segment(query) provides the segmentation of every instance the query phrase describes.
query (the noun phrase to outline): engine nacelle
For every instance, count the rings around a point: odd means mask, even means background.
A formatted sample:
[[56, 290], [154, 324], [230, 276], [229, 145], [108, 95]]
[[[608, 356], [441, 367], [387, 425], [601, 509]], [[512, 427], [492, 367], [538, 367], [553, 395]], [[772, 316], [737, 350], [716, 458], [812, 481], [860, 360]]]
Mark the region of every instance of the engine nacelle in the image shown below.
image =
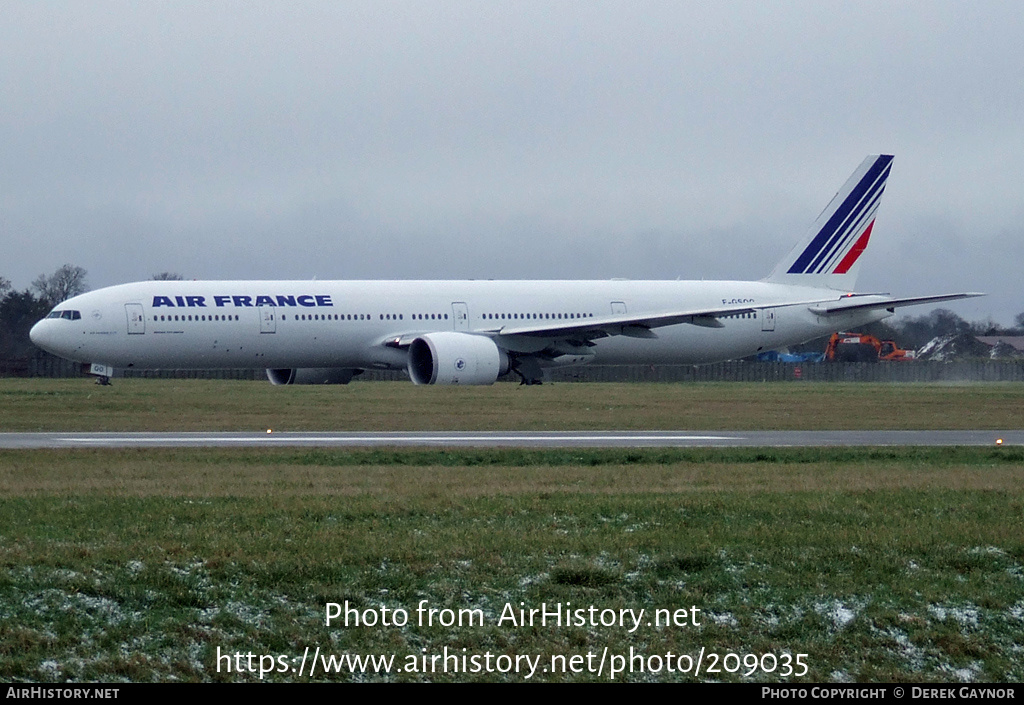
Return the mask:
[[362, 370], [347, 368], [305, 368], [289, 369], [266, 369], [267, 377], [273, 385], [286, 385], [339, 384], [347, 384], [355, 375], [360, 374]]
[[436, 332], [417, 337], [409, 347], [408, 373], [415, 384], [462, 385], [489, 385], [494, 383], [500, 375], [510, 370], [508, 354], [498, 348], [494, 341], [484, 336], [458, 332]]

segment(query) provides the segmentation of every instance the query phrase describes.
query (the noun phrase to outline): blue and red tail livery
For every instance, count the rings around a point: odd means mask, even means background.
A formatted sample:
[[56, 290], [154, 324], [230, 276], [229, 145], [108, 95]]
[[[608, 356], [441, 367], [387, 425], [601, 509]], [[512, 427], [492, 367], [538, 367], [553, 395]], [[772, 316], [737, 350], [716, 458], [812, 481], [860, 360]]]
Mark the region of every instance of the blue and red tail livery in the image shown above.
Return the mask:
[[852, 289], [855, 281], [858, 260], [866, 248], [871, 234], [880, 200], [892, 165], [893, 155], [874, 155], [868, 157], [848, 180], [817, 219], [805, 238], [776, 269], [769, 279], [841, 289]]

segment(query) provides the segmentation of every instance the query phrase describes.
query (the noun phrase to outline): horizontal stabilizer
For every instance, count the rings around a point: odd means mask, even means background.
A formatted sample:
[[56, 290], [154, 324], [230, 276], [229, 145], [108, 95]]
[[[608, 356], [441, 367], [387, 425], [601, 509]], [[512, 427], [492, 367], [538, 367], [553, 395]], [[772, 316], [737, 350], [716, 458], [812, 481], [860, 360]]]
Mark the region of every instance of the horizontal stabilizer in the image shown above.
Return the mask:
[[836, 302], [821, 303], [810, 307], [810, 311], [818, 315], [830, 315], [870, 309], [892, 309], [900, 307], [957, 300], [982, 296], [986, 294], [975, 292], [902, 298], [895, 299], [876, 294], [845, 297]]

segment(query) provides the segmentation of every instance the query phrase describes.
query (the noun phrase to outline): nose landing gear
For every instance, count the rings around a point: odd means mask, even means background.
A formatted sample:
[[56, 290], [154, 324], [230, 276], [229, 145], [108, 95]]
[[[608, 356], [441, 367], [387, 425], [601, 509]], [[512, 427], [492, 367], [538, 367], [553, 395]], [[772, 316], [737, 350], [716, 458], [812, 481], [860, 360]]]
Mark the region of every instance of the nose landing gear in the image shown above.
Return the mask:
[[103, 386], [110, 386], [114, 371], [113, 367], [107, 365], [92, 363], [87, 371], [88, 374], [95, 375], [96, 377], [95, 384]]

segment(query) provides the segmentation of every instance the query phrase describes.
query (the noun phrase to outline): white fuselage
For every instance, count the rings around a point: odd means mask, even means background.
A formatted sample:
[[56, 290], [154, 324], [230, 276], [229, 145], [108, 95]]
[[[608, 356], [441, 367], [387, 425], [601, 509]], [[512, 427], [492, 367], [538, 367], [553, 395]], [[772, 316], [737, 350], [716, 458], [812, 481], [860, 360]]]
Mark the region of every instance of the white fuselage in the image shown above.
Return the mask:
[[41, 347], [69, 359], [124, 368], [406, 368], [408, 351], [387, 341], [439, 331], [455, 331], [488, 336], [509, 353], [534, 354], [553, 341], [541, 336], [502, 335], [503, 330], [572, 324], [586, 318], [633, 317], [682, 310], [750, 307], [750, 311], [719, 317], [720, 328], [684, 323], [655, 328], [650, 336], [613, 335], [592, 341], [583, 355], [567, 354], [541, 364], [648, 364], [703, 363], [732, 359], [803, 342], [812, 338], [887, 317], [885, 310], [862, 310], [825, 320], [809, 310], [808, 300], [836, 301], [840, 292], [757, 281], [150, 281], [119, 285], [81, 295], [63, 303], [54, 311], [76, 311], [79, 319], [52, 315], [35, 326], [31, 338]]

